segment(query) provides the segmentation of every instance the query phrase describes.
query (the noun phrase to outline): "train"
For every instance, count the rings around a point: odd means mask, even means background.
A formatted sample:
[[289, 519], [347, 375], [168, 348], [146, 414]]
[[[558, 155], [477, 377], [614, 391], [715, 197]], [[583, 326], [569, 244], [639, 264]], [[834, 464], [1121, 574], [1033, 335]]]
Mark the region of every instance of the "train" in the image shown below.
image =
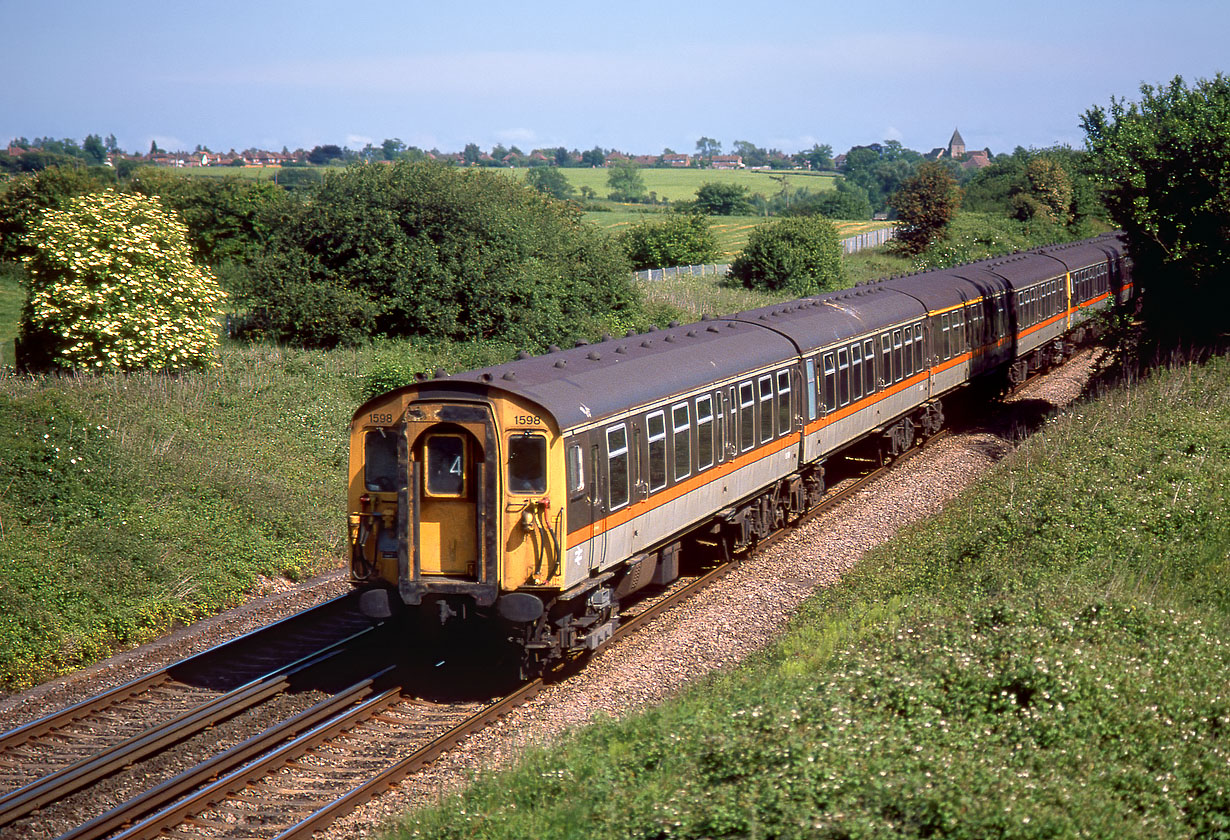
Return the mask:
[[1068, 357], [1099, 311], [1133, 298], [1130, 255], [1119, 233], [1094, 238], [896, 278], [747, 311], [585, 343], [450, 376], [442, 372], [372, 398], [355, 410], [350, 427], [348, 526], [351, 580], [365, 614], [378, 621], [404, 612], [443, 632], [482, 621], [519, 651], [523, 673], [530, 676], [584, 655], [610, 638], [619, 622], [621, 604], [644, 587], [667, 585], [678, 577], [684, 546], [701, 541], [734, 556], [816, 505], [825, 491], [825, 462], [857, 446], [872, 446], [891, 459], [942, 428], [945, 401], [972, 384], [1013, 384]]

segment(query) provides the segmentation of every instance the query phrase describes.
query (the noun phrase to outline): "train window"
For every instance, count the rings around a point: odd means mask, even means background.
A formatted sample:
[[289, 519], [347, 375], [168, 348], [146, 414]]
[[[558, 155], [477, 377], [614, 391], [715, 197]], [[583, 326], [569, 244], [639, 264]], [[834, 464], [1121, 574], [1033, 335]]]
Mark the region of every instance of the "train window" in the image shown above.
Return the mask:
[[924, 367], [922, 324], [917, 322], [913, 327], [914, 343], [914, 366], [915, 372], [923, 371]]
[[687, 477], [691, 472], [690, 437], [690, 409], [687, 403], [672, 406], [672, 442], [674, 458], [674, 477], [676, 481]]
[[950, 342], [950, 317], [948, 313], [943, 313], [940, 320], [941, 326], [940, 351], [942, 358], [946, 360], [951, 357]]
[[372, 492], [395, 492], [398, 488], [398, 452], [397, 443], [399, 435], [392, 431], [380, 429], [367, 432], [364, 439], [364, 482], [366, 490]]
[[854, 402], [862, 398], [863, 392], [862, 351], [860, 342], [856, 342], [850, 346], [851, 366], [851, 397]]
[[647, 416], [649, 475], [649, 485], [651, 491], [656, 491], [665, 487], [667, 482], [666, 461], [666, 432], [664, 412], [659, 411]]
[[627, 429], [622, 423], [606, 430], [608, 462], [608, 510], [615, 510], [629, 504], [629, 463]]
[[727, 436], [726, 425], [726, 410], [723, 403], [723, 395], [721, 391], [717, 391], [714, 395], [716, 451], [718, 463], [725, 461]]
[[713, 444], [714, 440], [712, 398], [707, 395], [696, 397], [697, 451], [697, 471], [710, 467], [714, 462]]
[[849, 354], [847, 349], [843, 347], [837, 351], [837, 363], [838, 373], [837, 377], [838, 397], [838, 406], [844, 406], [848, 405], [850, 401], [849, 376]]
[[791, 394], [790, 371], [777, 371], [777, 378], [778, 420], [777, 427], [779, 435], [786, 435], [792, 431], [793, 419]]
[[750, 381], [739, 384], [739, 409], [740, 447], [741, 451], [749, 451], [755, 444], [754, 407], [755, 402], [753, 385]]
[[466, 450], [464, 437], [456, 434], [432, 434], [427, 437], [424, 449], [426, 461], [426, 493], [432, 496], [459, 497], [466, 494]]
[[881, 336], [881, 358], [880, 381], [885, 385], [890, 385], [893, 381], [893, 375], [891, 357], [891, 337], [889, 333], [883, 333]]
[[904, 378], [904, 373], [902, 353], [902, 330], [898, 329], [893, 331], [894, 351], [894, 364], [895, 381], [900, 381]]
[[905, 377], [912, 376], [915, 372], [914, 366], [913, 345], [913, 336], [911, 328], [908, 326], [903, 329], [903, 364]]
[[773, 380], [771, 374], [758, 378], [759, 398], [760, 442], [765, 443], [773, 438]]
[[545, 436], [526, 432], [510, 436], [508, 450], [509, 491], [513, 493], [525, 494], [546, 492], [547, 483], [547, 444]]
[[824, 389], [824, 405], [826, 413], [832, 412], [837, 406], [837, 380], [834, 354], [830, 352], [823, 355]]
[[808, 408], [808, 422], [815, 420], [817, 416], [817, 394], [816, 371], [816, 361], [813, 357], [806, 360], [806, 388]]
[[874, 392], [875, 388], [874, 342], [874, 339], [868, 339], [863, 342], [864, 374], [864, 393], [869, 395]]
[[567, 467], [569, 491], [575, 496], [584, 492], [585, 488], [585, 483], [583, 461], [583, 450], [581, 445], [574, 443], [569, 448], [568, 452]]

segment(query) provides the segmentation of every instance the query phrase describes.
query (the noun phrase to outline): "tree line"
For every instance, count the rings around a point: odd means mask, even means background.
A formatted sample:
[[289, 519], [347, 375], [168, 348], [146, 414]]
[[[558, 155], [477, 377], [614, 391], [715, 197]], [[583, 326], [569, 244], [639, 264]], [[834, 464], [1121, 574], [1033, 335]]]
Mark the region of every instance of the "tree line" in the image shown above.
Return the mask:
[[[763, 206], [786, 218], [756, 230], [734, 267], [741, 282], [810, 295], [831, 285], [841, 275], [835, 230], [826, 215], [886, 206], [899, 218], [899, 247], [911, 255], [936, 251], [958, 206], [1010, 220], [1044, 239], [1080, 236], [1105, 211], [1127, 232], [1144, 301], [1146, 347], [1153, 355], [1184, 342], [1204, 347], [1225, 345], [1226, 233], [1230, 225], [1230, 83], [1220, 75], [1189, 88], [1180, 78], [1161, 88], [1143, 87], [1140, 104], [1116, 100], [1083, 114], [1088, 150], [1016, 150], [972, 174], [947, 160], [929, 161], [895, 144], [851, 151], [839, 189], [816, 195], [783, 186], [773, 198], [749, 196], [743, 187], [708, 183], [661, 220], [646, 221], [616, 240], [582, 221], [579, 205], [551, 196], [547, 181], [525, 183], [482, 170], [407, 159], [382, 167], [356, 166], [330, 171], [312, 190], [295, 192], [267, 182], [183, 178], [168, 170], [142, 168], [126, 180], [105, 167], [54, 166], [11, 180], [0, 193], [0, 261], [22, 260], [29, 274], [30, 303], [23, 318], [23, 346], [31, 363], [57, 342], [44, 363], [117, 369], [192, 366], [209, 356], [175, 344], [168, 354], [139, 347], [138, 335], [165, 327], [124, 328], [120, 315], [178, 298], [197, 298], [196, 318], [228, 299], [241, 335], [323, 348], [384, 337], [503, 341], [533, 349], [644, 323], [646, 316], [629, 276], [633, 263], [708, 262], [714, 248], [707, 218]], [[148, 277], [149, 298], [116, 281], [116, 249], [134, 253], [153, 248], [188, 260], [138, 260], [129, 274]], [[87, 297], [92, 333], [76, 334], [62, 319]], [[635, 190], [635, 166], [611, 169], [612, 187]], [[124, 333], [133, 352], [117, 350], [116, 334]], [[185, 267], [197, 262], [209, 270], [197, 277]], [[167, 305], [166, 318], [182, 317]]]

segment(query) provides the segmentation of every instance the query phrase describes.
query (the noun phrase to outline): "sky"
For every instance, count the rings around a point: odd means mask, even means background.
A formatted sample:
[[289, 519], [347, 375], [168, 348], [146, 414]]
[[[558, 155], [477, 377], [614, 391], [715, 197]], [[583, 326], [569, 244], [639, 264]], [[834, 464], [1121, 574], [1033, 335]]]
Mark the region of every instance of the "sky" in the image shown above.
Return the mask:
[[885, 0], [874, 3], [783, 0], [769, 3], [682, 0], [565, 4], [367, 0], [361, 3], [210, 0], [206, 3], [54, 0], [0, 0], [0, 34], [7, 80], [0, 86], [0, 145], [13, 138], [115, 136], [122, 150], [145, 153], [153, 140], [165, 150], [296, 149], [332, 144], [358, 149], [393, 137], [427, 150], [459, 151], [466, 145], [616, 149], [634, 154], [695, 151], [699, 137], [715, 138], [729, 151], [737, 140], [790, 152], [828, 143], [837, 154], [857, 145], [893, 140], [921, 152], [945, 145], [958, 128], [968, 148], [1010, 153], [1014, 147], [1084, 146], [1079, 116], [1093, 106], [1138, 99], [1141, 83], [1162, 84], [1179, 74], [1189, 82], [1230, 71], [1230, 3], [1225, 0], [1043, 0], [942, 4]]

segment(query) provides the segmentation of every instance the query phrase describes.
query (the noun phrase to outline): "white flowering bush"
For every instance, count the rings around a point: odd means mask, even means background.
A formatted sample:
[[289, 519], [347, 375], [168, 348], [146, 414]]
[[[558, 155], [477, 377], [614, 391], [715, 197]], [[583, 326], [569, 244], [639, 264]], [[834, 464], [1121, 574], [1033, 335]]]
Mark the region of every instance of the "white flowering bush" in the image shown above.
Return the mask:
[[32, 368], [59, 368], [108, 372], [144, 369], [179, 370], [207, 368], [215, 364], [218, 341], [216, 319], [225, 294], [210, 271], [193, 263], [185, 225], [165, 210], [157, 198], [106, 191], [75, 198], [62, 210], [47, 210], [26, 239], [33, 252], [25, 258], [30, 294], [23, 316], [18, 352], [24, 366]]

